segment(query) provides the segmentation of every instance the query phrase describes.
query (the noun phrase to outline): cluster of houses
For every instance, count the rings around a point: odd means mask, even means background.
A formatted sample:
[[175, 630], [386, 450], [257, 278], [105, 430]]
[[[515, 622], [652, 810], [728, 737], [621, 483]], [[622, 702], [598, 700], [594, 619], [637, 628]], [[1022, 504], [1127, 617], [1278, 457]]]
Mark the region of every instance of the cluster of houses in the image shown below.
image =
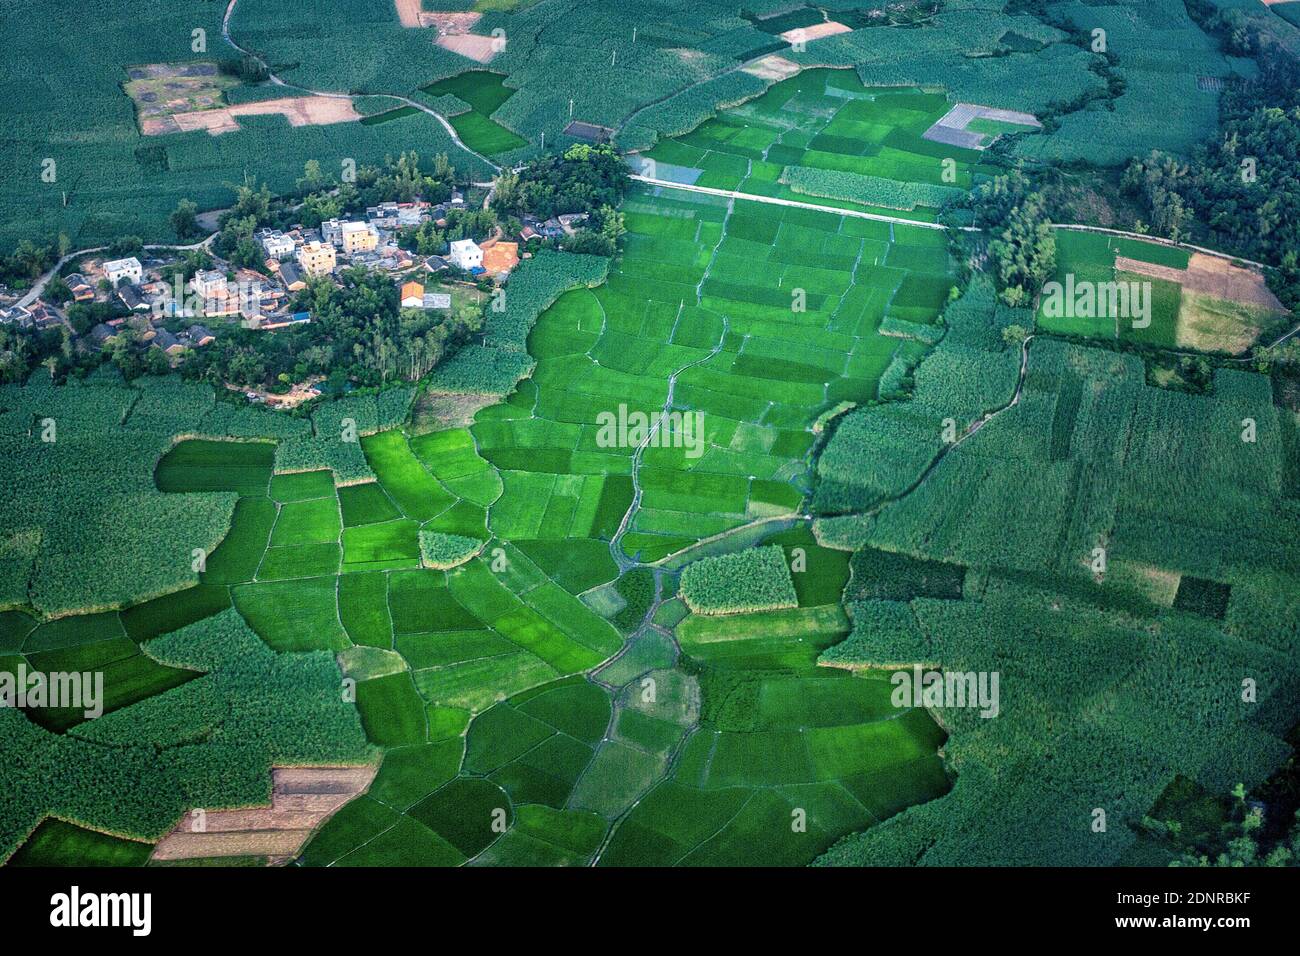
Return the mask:
[[533, 239], [557, 239], [573, 235], [577, 227], [587, 220], [587, 214], [566, 214], [544, 220], [526, 214], [522, 219], [521, 240], [527, 242]]
[[0, 307], [0, 324], [13, 324], [22, 328], [44, 330], [65, 325], [67, 320], [61, 310], [50, 304], [39, 300], [28, 306], [17, 305], [16, 301]]
[[[318, 228], [260, 229], [253, 235], [265, 256], [262, 270], [239, 268], [219, 259], [212, 269], [201, 270], [182, 287], [174, 287], [162, 275], [170, 260], [129, 257], [83, 264], [84, 271], [63, 276], [74, 303], [121, 302], [113, 317], [97, 324], [84, 336], [80, 346], [103, 349], [128, 321], [140, 342], [160, 349], [174, 361], [184, 350], [202, 348], [214, 340], [212, 332], [199, 320], [238, 319], [247, 327], [270, 331], [312, 321], [309, 313], [291, 311], [288, 305], [309, 279], [333, 274], [344, 265], [388, 272], [399, 287], [402, 308], [445, 310], [452, 308], [452, 295], [433, 276], [453, 269], [474, 278], [487, 277], [502, 281], [521, 261], [521, 245], [535, 239], [554, 240], [573, 234], [586, 215], [561, 215], [547, 220], [525, 215], [517, 242], [499, 235], [479, 242], [467, 238], [451, 242], [445, 255], [418, 257], [398, 245], [399, 232], [429, 221], [445, 226], [447, 213], [455, 207], [464, 208], [465, 198], [458, 190], [447, 203], [386, 202], [366, 209], [364, 218], [326, 220]], [[40, 329], [72, 325], [61, 309], [42, 300], [20, 307], [17, 298], [0, 295], [0, 322]]]

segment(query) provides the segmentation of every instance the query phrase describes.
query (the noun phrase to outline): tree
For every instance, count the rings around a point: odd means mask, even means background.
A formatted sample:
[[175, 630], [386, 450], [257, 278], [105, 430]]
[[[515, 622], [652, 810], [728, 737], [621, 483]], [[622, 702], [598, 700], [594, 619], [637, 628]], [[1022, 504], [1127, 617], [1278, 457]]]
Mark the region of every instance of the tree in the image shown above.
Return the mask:
[[1001, 334], [1003, 340], [1007, 345], [1019, 347], [1026, 341], [1030, 334], [1028, 329], [1021, 325], [1017, 324], [1012, 324], [1003, 328]]
[[35, 279], [49, 269], [53, 262], [50, 248], [43, 246], [39, 246], [30, 240], [24, 239], [19, 242], [14, 254], [14, 259], [30, 278]]
[[309, 192], [317, 190], [326, 183], [319, 161], [315, 159], [309, 159], [304, 165], [304, 175], [298, 179], [297, 184], [300, 190]]
[[197, 205], [189, 199], [181, 199], [169, 218], [170, 225], [178, 240], [184, 241], [199, 232], [197, 220]]

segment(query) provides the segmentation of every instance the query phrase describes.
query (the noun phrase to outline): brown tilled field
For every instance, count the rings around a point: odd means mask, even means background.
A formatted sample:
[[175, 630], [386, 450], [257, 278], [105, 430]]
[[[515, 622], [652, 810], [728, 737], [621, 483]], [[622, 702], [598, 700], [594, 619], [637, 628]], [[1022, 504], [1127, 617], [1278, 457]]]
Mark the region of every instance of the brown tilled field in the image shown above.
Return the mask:
[[214, 136], [240, 129], [239, 116], [278, 114], [285, 116], [292, 126], [323, 125], [361, 120], [361, 115], [354, 110], [351, 100], [345, 97], [301, 96], [275, 99], [180, 113], [161, 119], [142, 121], [144, 135], [205, 130]]
[[465, 34], [439, 36], [436, 43], [440, 46], [474, 61], [483, 64], [490, 62], [497, 52], [496, 46], [497, 40], [493, 37], [465, 33]]
[[357, 767], [274, 768], [272, 772], [272, 801], [270, 806], [236, 810], [209, 811], [204, 816], [201, 830], [196, 830], [197, 814], [188, 813], [176, 827], [156, 845], [152, 859], [166, 861], [215, 857], [260, 856], [277, 862], [296, 856], [313, 832], [346, 803], [367, 790], [378, 767]]

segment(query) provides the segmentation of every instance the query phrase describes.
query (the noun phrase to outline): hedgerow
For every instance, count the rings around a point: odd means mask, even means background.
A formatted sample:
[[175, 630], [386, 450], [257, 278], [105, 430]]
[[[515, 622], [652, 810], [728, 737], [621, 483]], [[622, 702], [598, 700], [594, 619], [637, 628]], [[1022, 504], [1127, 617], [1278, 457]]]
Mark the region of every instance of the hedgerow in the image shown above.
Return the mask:
[[704, 614], [727, 614], [796, 607], [798, 601], [782, 547], [773, 545], [703, 559], [686, 566], [681, 575], [680, 595], [693, 612]]
[[863, 174], [801, 166], [787, 166], [780, 179], [796, 192], [810, 196], [829, 198], [909, 211], [921, 206], [937, 208], [966, 198], [966, 191], [955, 187], [914, 182], [906, 182]]

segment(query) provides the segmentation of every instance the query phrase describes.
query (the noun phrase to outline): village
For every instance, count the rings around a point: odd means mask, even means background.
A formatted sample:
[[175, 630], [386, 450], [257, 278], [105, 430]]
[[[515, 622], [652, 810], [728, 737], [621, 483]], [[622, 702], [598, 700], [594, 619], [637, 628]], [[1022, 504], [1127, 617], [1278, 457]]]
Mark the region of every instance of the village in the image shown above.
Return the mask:
[[[74, 258], [25, 305], [17, 294], [0, 288], [0, 323], [37, 332], [62, 332], [67, 347], [86, 357], [130, 347], [150, 372], [157, 374], [182, 367], [197, 351], [209, 347], [227, 330], [239, 328], [270, 334], [313, 322], [312, 311], [295, 306], [300, 294], [319, 279], [341, 286], [344, 271], [360, 269], [389, 278], [398, 291], [401, 308], [448, 314], [481, 310], [491, 290], [506, 283], [512, 271], [537, 249], [573, 235], [587, 215], [562, 215], [543, 220], [529, 215], [510, 224], [518, 227], [510, 238], [499, 224], [487, 238], [451, 240], [440, 254], [420, 255], [401, 240], [426, 224], [442, 229], [452, 214], [468, 209], [465, 192], [457, 187], [446, 202], [383, 202], [366, 208], [361, 218], [324, 220], [317, 227], [259, 228], [252, 234], [262, 259], [257, 268], [237, 264], [213, 251], [215, 234], [196, 247], [140, 248], [133, 254], [90, 253]], [[247, 400], [287, 408], [320, 395], [311, 380], [281, 390], [243, 389]]]

